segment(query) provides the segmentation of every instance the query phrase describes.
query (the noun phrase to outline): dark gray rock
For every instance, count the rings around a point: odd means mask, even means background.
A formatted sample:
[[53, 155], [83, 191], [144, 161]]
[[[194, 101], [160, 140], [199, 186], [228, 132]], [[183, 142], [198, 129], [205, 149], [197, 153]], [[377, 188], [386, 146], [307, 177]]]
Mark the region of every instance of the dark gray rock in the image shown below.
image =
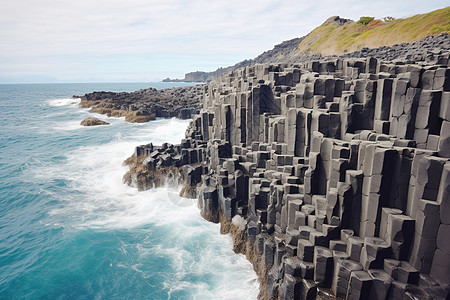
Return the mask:
[[363, 271], [356, 271], [351, 273], [349, 281], [349, 284], [347, 292], [346, 299], [365, 299], [369, 298], [372, 287], [372, 283], [373, 279], [367, 272]]
[[[180, 146], [164, 145], [160, 148], [139, 146], [135, 154], [146, 170], [158, 171], [165, 168], [179, 167], [182, 181], [191, 194], [197, 194], [202, 215], [214, 222], [225, 221], [223, 229], [228, 229], [228, 222], [237, 214], [242, 221], [243, 241], [234, 236], [237, 250], [247, 253], [253, 262], [260, 261], [255, 268], [268, 276], [261, 279], [267, 288], [261, 292], [268, 297], [284, 299], [324, 297], [329, 292], [340, 297], [382, 299], [446, 298], [445, 287], [450, 284], [448, 276], [450, 248], [448, 244], [450, 173], [447, 151], [450, 82], [448, 69], [450, 53], [438, 50], [450, 46], [449, 35], [445, 35], [414, 44], [361, 50], [350, 59], [335, 58], [303, 62], [256, 65], [234, 70], [203, 87], [203, 108], [200, 115], [194, 117]], [[142, 107], [132, 106], [133, 111], [145, 112]], [[409, 57], [405, 60], [385, 61], [401, 57]]]

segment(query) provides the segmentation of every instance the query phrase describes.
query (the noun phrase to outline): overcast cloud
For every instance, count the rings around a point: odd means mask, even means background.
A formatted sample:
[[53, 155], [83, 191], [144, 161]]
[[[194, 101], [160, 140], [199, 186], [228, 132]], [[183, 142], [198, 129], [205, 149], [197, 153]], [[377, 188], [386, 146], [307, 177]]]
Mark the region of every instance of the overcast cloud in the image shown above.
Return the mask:
[[0, 13], [0, 81], [6, 82], [6, 78], [13, 78], [17, 81], [53, 81], [58, 80], [78, 82], [95, 81], [155, 81], [167, 76], [182, 78], [185, 72], [200, 70], [210, 71], [222, 66], [231, 65], [243, 59], [252, 58], [285, 40], [305, 35], [329, 17], [335, 15], [356, 20], [365, 15], [377, 17], [393, 16], [399, 18], [427, 12], [447, 6], [447, 1], [351, 0], [332, 1], [328, 0], [305, 1], [243, 0], [212, 1], [200, 0], [173, 0], [155, 1], [151, 0], [107, 1], [83, 0], [72, 1], [30, 0], [3, 1]]

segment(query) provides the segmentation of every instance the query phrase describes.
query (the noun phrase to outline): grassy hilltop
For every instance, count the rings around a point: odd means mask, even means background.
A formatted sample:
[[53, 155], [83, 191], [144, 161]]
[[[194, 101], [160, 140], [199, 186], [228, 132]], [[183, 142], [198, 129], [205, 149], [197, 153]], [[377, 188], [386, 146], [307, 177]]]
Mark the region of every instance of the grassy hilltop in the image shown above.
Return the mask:
[[335, 22], [333, 17], [329, 19], [306, 36], [298, 47], [298, 54], [308, 52], [312, 54], [333, 55], [341, 55], [348, 52], [357, 51], [365, 47], [374, 48], [408, 42], [413, 42], [430, 35], [438, 35], [445, 32], [450, 33], [450, 7], [446, 7], [429, 13], [416, 15], [409, 18], [401, 19], [385, 18], [385, 20], [377, 20], [367, 17], [362, 17], [359, 21], [355, 22], [348, 20], [344, 23]]
[[[450, 6], [429, 13], [416, 15], [412, 17], [403, 19], [395, 19], [391, 17], [387, 17], [382, 20], [376, 20], [370, 17], [362, 17], [358, 22], [333, 16], [306, 36], [285, 41], [277, 45], [272, 49], [264, 52], [253, 59], [248, 59], [227, 67], [218, 69], [212, 72], [192, 72], [185, 75], [184, 81], [203, 82], [213, 79], [228, 72], [256, 64], [273, 63], [296, 63], [320, 58], [319, 53], [323, 56], [338, 55], [355, 52], [365, 48], [375, 48], [397, 44], [415, 42], [431, 35], [437, 36], [442, 33], [450, 33]], [[438, 44], [433, 44], [438, 47]]]

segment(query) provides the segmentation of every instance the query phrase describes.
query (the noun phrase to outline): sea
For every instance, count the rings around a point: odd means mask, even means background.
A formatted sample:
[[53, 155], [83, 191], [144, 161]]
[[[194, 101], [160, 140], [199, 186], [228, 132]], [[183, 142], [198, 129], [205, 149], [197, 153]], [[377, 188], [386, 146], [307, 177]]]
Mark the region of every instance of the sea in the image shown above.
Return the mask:
[[[128, 169], [121, 163], [133, 154], [135, 146], [145, 144], [180, 143], [190, 120], [160, 119], [141, 124], [126, 123], [124, 119], [89, 113], [87, 109], [78, 108], [79, 99], [71, 96], [97, 91], [133, 91], [150, 87], [159, 89], [183, 85], [182, 83], [90, 83], [86, 84], [1, 84], [0, 90], [0, 299], [256, 299], [259, 291], [259, 283], [251, 265], [242, 254], [233, 253], [231, 236], [219, 234], [219, 225], [205, 221], [200, 215], [196, 200], [179, 197], [179, 187], [165, 187], [142, 191], [123, 184], [122, 177]], [[90, 116], [97, 117], [112, 124], [107, 126], [82, 127], [80, 121]]]

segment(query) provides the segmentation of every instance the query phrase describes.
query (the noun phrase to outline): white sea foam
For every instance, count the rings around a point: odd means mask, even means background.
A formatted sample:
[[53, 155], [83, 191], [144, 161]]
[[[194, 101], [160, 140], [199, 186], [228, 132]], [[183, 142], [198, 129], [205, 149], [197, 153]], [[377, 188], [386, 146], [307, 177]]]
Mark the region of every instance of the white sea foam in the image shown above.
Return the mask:
[[[244, 257], [233, 252], [231, 237], [219, 234], [219, 225], [205, 221], [200, 215], [195, 202], [178, 196], [178, 189], [166, 187], [139, 192], [134, 188], [122, 184], [122, 176], [128, 169], [122, 166], [123, 160], [130, 155], [136, 145], [152, 141], [157, 144], [164, 142], [178, 143], [184, 136], [184, 129], [189, 121], [171, 120], [157, 120], [146, 126], [136, 124], [134, 133], [125, 137], [119, 133], [107, 144], [78, 148], [68, 154], [63, 165], [46, 166], [35, 171], [34, 175], [44, 180], [63, 180], [69, 182], [67, 188], [77, 190], [76, 196], [68, 196], [49, 212], [51, 225], [69, 227], [78, 230], [90, 229], [103, 231], [120, 230], [149, 230], [149, 236], [152, 230], [163, 230], [165, 238], [157, 245], [144, 241], [136, 246], [141, 258], [156, 254], [169, 257], [168, 263], [175, 269], [176, 274], [164, 280], [164, 288], [175, 298], [179, 291], [188, 292], [193, 299], [236, 299], [236, 294], [241, 299], [255, 299], [259, 290], [259, 283], [250, 263]], [[122, 266], [140, 274], [145, 278], [152, 276], [144, 265], [122, 263]], [[206, 279], [192, 281], [191, 276]]]
[[60, 123], [55, 123], [55, 126], [52, 127], [53, 130], [64, 131], [71, 131], [83, 128], [81, 124], [80, 126], [80, 121], [68, 121]]
[[179, 143], [185, 136], [185, 130], [190, 121], [191, 120], [181, 120], [173, 118], [171, 119], [158, 119], [151, 122], [151, 126], [145, 126], [146, 123], [142, 124], [136, 124], [136, 130], [128, 139], [152, 142], [156, 145], [160, 145], [165, 142], [174, 144]]
[[244, 218], [239, 215], [235, 215], [232, 219], [232, 223], [236, 226], [241, 230], [244, 230], [246, 226], [246, 222], [245, 222]]
[[59, 99], [52, 99], [47, 102], [50, 106], [60, 107], [61, 106], [68, 106], [77, 107], [81, 100], [80, 98], [63, 98]]

